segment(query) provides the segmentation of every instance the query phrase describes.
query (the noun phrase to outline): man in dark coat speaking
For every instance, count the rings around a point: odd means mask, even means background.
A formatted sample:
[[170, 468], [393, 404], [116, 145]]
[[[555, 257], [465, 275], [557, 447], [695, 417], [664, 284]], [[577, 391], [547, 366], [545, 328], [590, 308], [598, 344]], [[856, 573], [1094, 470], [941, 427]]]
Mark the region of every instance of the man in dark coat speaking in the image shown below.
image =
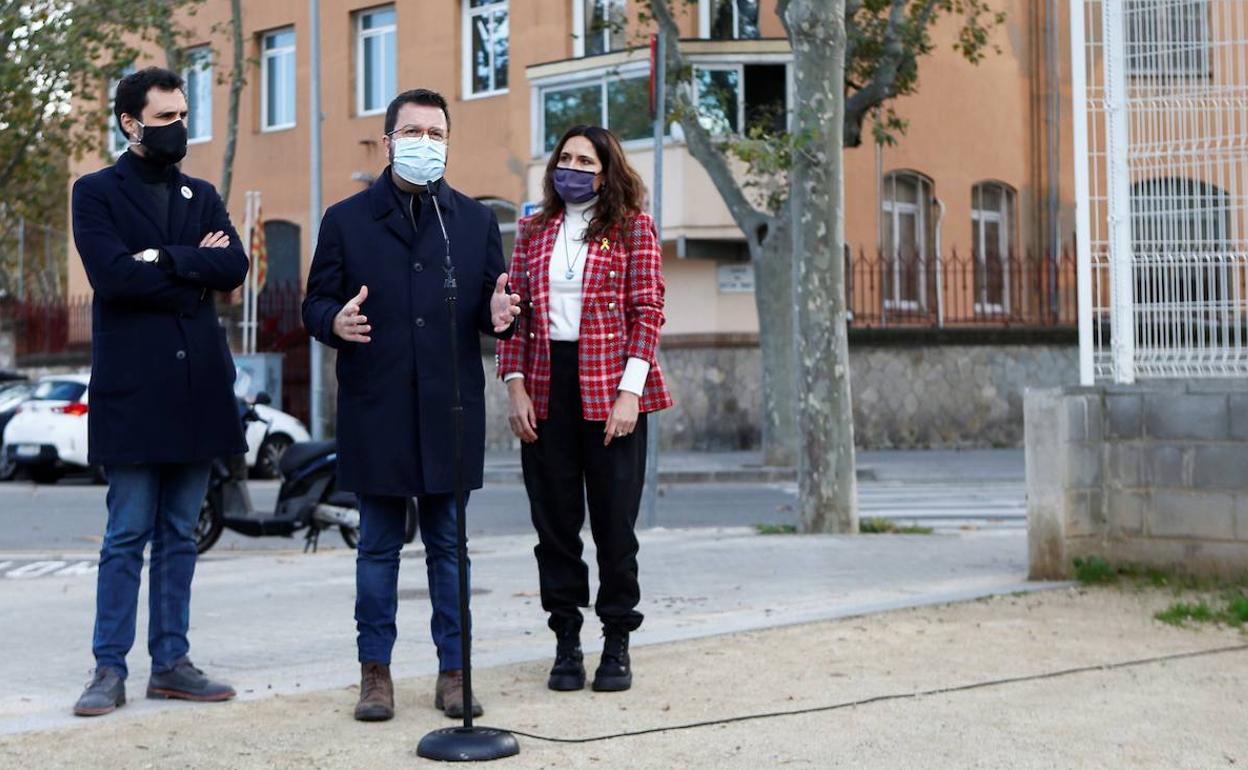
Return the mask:
[[230, 291], [242, 284], [249, 263], [219, 195], [208, 182], [183, 175], [176, 166], [187, 152], [187, 104], [181, 77], [153, 66], [123, 78], [117, 86], [113, 112], [130, 145], [113, 166], [80, 178], [72, 189], [72, 223], [75, 243], [94, 291], [89, 419], [89, 461], [104, 467], [108, 480], [108, 518], [99, 565], [94, 636], [95, 676], [74, 708], [83, 717], [108, 713], [125, 702], [126, 655], [133, 643], [144, 549], [150, 540], [148, 648], [153, 662], [147, 697], [209, 701], [233, 698], [235, 691], [204, 676], [187, 658], [190, 590], [197, 554], [195, 533], [213, 459], [247, 451], [233, 391], [235, 368], [214, 304], [213, 291]]
[[[434, 705], [453, 718], [463, 716], [461, 633], [458, 615], [457, 522], [453, 492], [452, 419], [452, 366], [458, 366], [464, 410], [463, 471], [467, 490], [482, 486], [485, 429], [484, 384], [479, 332], [506, 338], [519, 311], [519, 296], [507, 294], [499, 226], [491, 210], [443, 182], [450, 126], [445, 98], [424, 89], [403, 92], [388, 106], [383, 139], [391, 164], [370, 187], [326, 210], [309, 274], [303, 317], [310, 335], [337, 350], [339, 484], [359, 496], [361, 532], [358, 544], [356, 618], [362, 682], [355, 718], [364, 721], [390, 720], [395, 710], [389, 665], [396, 636], [397, 584], [407, 501], [416, 496], [432, 606], [432, 633], [440, 663]], [[458, 290], [457, 334], [459, 361], [450, 361], [450, 327], [443, 288], [448, 237]]]

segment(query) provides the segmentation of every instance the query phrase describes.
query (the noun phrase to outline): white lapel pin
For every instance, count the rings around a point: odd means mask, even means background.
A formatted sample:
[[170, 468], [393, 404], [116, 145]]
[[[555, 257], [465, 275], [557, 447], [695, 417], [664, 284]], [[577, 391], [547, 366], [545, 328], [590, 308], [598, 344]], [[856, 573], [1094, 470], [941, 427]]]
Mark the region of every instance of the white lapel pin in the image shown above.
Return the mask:
[[183, 185], [181, 188], [181, 193], [184, 198], [188, 200], [192, 198], [193, 194], [191, 189], [189, 186]]

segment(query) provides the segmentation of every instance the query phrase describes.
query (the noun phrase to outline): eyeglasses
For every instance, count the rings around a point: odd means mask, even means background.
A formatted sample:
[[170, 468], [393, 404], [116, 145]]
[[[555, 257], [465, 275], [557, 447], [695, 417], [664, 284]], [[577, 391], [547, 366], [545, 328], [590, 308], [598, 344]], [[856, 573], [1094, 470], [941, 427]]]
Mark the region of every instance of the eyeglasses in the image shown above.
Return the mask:
[[437, 127], [425, 129], [409, 125], [392, 131], [389, 135], [393, 139], [419, 139], [426, 136], [433, 141], [441, 143], [445, 143], [447, 139], [447, 131]]

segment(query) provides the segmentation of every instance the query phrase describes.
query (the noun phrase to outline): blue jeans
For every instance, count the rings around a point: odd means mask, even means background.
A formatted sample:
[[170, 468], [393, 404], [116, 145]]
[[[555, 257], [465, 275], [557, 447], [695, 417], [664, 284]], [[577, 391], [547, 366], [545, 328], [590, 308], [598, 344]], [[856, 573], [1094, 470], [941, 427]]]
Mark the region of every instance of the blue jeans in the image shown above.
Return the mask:
[[[357, 625], [359, 661], [389, 665], [397, 633], [398, 578], [401, 550], [404, 543], [406, 498], [362, 495], [360, 501], [360, 535], [357, 550], [357, 593], [355, 615]], [[458, 611], [459, 597], [457, 555], [457, 521], [454, 515], [454, 497], [450, 493], [418, 496], [419, 530], [425, 548], [429, 591], [432, 607], [431, 632], [438, 654], [440, 671], [462, 669], [461, 634]]]
[[105, 468], [109, 484], [107, 496], [108, 519], [100, 557], [93, 645], [97, 667], [109, 666], [127, 676], [126, 656], [133, 645], [144, 550], [150, 540], [152, 545], [149, 569], [149, 623], [148, 646], [154, 673], [170, 670], [189, 650], [187, 635], [191, 586], [197, 557], [195, 530], [209, 480], [210, 463], [110, 465]]

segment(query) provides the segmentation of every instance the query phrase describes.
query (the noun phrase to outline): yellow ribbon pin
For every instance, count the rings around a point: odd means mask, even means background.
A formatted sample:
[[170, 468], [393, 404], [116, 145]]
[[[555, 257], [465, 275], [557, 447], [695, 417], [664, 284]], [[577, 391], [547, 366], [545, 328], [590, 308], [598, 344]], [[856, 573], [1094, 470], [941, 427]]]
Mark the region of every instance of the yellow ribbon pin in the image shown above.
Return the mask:
[[610, 246], [609, 240], [604, 237], [601, 242], [601, 249], [604, 251], [608, 250]]

